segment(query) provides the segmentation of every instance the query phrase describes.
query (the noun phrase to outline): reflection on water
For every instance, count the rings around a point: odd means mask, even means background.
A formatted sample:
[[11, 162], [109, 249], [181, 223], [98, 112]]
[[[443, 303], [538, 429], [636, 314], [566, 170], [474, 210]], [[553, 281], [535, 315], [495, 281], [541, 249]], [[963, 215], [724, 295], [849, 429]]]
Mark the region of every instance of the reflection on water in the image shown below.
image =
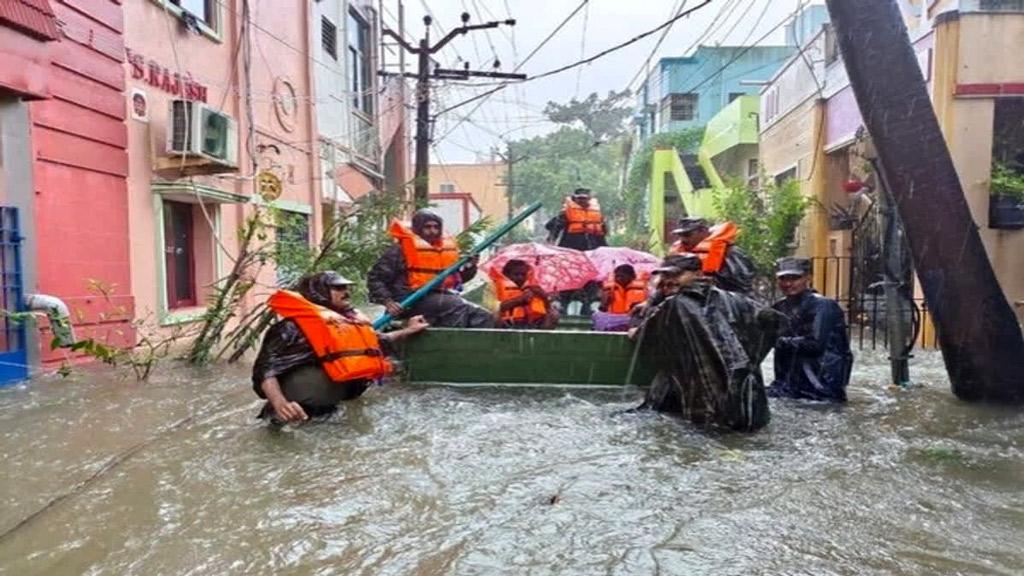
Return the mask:
[[[1024, 566], [1024, 457], [1024, 416], [1020, 412], [965, 404], [951, 397], [938, 354], [920, 353], [911, 369], [921, 389], [888, 391], [884, 354], [860, 356], [849, 405], [841, 409], [775, 401], [772, 425], [755, 436], [708, 437], [668, 417], [613, 414], [638, 402], [637, 392], [482, 388], [468, 389], [392, 387], [374, 389], [324, 424], [277, 432], [259, 425], [245, 370], [165, 370], [145, 385], [114, 379], [106, 372], [79, 373], [69, 381], [43, 380], [24, 388], [0, 391], [4, 478], [0, 483], [0, 533], [62, 494], [73, 493], [0, 541], [0, 574], [631, 574], [764, 574], [789, 573], [829, 574], [1018, 573]], [[85, 485], [80, 484], [124, 452], [134, 448], [132, 455]]]

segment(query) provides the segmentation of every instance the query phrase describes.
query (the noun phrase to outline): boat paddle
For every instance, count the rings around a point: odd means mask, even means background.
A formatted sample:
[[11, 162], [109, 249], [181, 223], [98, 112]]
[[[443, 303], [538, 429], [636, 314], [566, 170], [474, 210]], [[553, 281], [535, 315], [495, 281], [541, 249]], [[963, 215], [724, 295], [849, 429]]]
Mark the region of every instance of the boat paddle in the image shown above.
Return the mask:
[[[449, 276], [457, 272], [474, 257], [490, 246], [516, 226], [539, 209], [543, 205], [539, 201], [532, 204], [486, 237], [455, 263], [438, 274], [424, 285], [406, 297], [399, 303], [401, 307], [407, 309], [443, 282]], [[393, 318], [390, 314], [385, 313], [373, 322], [373, 329], [379, 330], [388, 324]]]

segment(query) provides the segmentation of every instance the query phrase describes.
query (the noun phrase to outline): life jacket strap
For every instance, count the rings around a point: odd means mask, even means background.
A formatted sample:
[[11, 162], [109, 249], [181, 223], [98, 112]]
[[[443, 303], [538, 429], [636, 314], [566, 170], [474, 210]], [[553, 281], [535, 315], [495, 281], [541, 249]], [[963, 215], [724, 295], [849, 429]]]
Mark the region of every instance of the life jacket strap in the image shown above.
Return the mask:
[[379, 357], [383, 356], [382, 351], [377, 349], [358, 349], [354, 350], [349, 350], [332, 352], [318, 358], [319, 361], [323, 362], [327, 362], [346, 357], [364, 356], [375, 357]]

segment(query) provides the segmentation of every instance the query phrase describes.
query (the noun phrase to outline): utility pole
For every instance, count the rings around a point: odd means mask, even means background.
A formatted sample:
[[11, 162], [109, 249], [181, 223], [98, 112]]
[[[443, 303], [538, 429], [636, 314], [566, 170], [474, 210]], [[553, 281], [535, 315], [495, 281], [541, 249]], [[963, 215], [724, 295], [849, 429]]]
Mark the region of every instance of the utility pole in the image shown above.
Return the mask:
[[506, 180], [505, 184], [506, 190], [507, 205], [508, 217], [511, 219], [515, 214], [514, 200], [513, 171], [514, 164], [528, 158], [528, 154], [524, 154], [517, 157], [513, 156], [512, 151], [511, 143], [507, 143], [507, 154], [503, 154], [500, 150], [495, 149], [495, 154], [505, 162], [507, 166]]
[[[495, 28], [502, 24], [513, 26], [516, 20], [493, 21], [480, 24], [469, 25], [470, 14], [464, 12], [461, 16], [462, 26], [452, 30], [435, 44], [431, 44], [429, 32], [433, 20], [429, 15], [422, 18], [427, 29], [416, 47], [405, 40], [402, 34], [386, 28], [383, 29], [383, 34], [390, 36], [406, 51], [418, 57], [417, 74], [400, 73], [404, 76], [417, 78], [416, 92], [417, 104], [415, 169], [414, 176], [414, 197], [417, 202], [426, 202], [428, 195], [430, 130], [432, 123], [430, 112], [430, 79], [443, 79], [466, 80], [472, 77], [479, 77], [505, 79], [526, 79], [526, 74], [504, 73], [493, 71], [476, 71], [468, 69], [468, 62], [462, 70], [437, 68], [431, 72], [430, 67], [431, 57], [439, 51], [457, 36], [466, 34], [470, 31]], [[495, 61], [495, 69], [501, 64]]]

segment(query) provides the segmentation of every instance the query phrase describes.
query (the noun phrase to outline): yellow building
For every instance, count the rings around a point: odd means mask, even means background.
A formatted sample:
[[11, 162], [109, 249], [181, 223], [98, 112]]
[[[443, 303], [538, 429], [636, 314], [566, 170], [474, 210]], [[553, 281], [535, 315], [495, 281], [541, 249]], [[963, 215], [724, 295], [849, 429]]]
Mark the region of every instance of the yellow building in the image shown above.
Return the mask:
[[485, 216], [489, 216], [493, 222], [503, 222], [508, 216], [508, 202], [506, 192], [506, 164], [498, 162], [487, 162], [468, 164], [431, 164], [429, 171], [429, 195], [433, 197], [449, 194], [470, 194]]
[[[948, 0], [923, 8], [921, 2], [902, 3], [910, 38], [958, 172], [966, 198], [1003, 291], [1021, 318], [1024, 295], [1024, 266], [1020, 255], [1024, 250], [1024, 205], [994, 200], [989, 188], [994, 161], [1024, 157], [1024, 61], [1019, 56], [1024, 36], [1024, 12], [1010, 10], [1019, 3], [972, 0]], [[838, 262], [845, 259], [846, 266], [815, 272], [818, 289], [840, 298], [849, 286], [850, 262], [864, 256], [855, 244], [851, 225], [865, 208], [843, 188], [847, 180], [862, 180], [876, 189], [880, 187], [867, 160], [873, 155], [831, 28], [824, 27], [804, 48], [805, 59], [798, 55], [789, 61], [762, 91], [760, 163], [765, 175], [779, 181], [791, 178], [799, 181], [804, 194], [817, 200], [798, 233], [796, 251], [800, 255]]]

